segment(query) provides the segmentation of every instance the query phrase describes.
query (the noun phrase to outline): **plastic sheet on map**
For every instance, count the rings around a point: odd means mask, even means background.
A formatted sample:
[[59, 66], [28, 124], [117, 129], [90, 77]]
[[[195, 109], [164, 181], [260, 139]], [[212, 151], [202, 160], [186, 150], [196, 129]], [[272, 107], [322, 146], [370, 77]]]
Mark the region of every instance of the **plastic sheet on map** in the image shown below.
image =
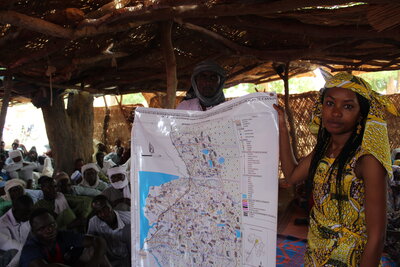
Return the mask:
[[133, 195], [132, 202], [132, 266], [275, 266], [277, 221], [278, 179], [278, 159], [279, 155], [277, 114], [272, 106], [277, 100], [275, 93], [254, 93], [221, 104], [207, 111], [190, 111], [144, 108], [136, 108], [132, 139], [132, 161], [131, 182]]

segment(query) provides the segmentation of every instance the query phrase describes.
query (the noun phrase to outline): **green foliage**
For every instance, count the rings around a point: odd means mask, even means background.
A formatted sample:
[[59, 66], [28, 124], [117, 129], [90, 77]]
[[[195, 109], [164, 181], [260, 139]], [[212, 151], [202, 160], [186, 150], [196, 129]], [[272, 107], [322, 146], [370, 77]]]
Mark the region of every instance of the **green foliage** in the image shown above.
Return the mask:
[[389, 80], [391, 78], [395, 78], [393, 79], [397, 80], [399, 71], [383, 71], [381, 72], [372, 72], [361, 74], [360, 76], [370, 83], [373, 89], [381, 93], [385, 93], [388, 86]]
[[139, 103], [144, 105], [147, 106], [147, 103], [145, 99], [141, 93], [136, 93], [132, 94], [127, 94], [123, 95], [123, 99], [122, 104], [137, 104]]
[[[291, 93], [303, 93], [303, 92], [319, 90], [320, 89], [315, 82], [315, 78], [309, 77], [304, 77], [300, 78], [293, 78], [289, 80], [289, 87]], [[252, 93], [256, 92], [256, 87], [259, 92], [264, 90], [262, 85], [250, 84], [240, 84], [233, 87], [224, 90], [226, 97], [230, 97]], [[284, 93], [284, 84], [282, 80], [276, 81], [268, 83], [268, 91], [273, 91], [281, 94]]]
[[[386, 91], [390, 78], [397, 80], [399, 71], [384, 71], [380, 72], [372, 72], [366, 73], [359, 75], [369, 82], [374, 90], [381, 93], [386, 93]], [[310, 77], [290, 78], [289, 83], [290, 93], [293, 94], [319, 90], [324, 84], [324, 80], [318, 76], [316, 77]], [[226, 97], [232, 97], [241, 96], [250, 93], [256, 92], [255, 87], [260, 91], [263, 91], [262, 86], [254, 84], [240, 84], [233, 87], [224, 90]], [[273, 91], [282, 94], [284, 93], [284, 84], [282, 80], [271, 82], [267, 85], [269, 91]]]

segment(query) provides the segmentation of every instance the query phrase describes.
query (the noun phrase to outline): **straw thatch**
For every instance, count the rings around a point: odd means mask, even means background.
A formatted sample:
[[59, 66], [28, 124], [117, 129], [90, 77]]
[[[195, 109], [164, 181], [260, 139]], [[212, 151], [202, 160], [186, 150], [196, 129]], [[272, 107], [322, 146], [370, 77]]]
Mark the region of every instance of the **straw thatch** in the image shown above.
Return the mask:
[[[206, 59], [213, 59], [222, 65], [228, 74], [227, 87], [244, 82], [261, 83], [279, 79], [277, 72], [282, 71], [282, 66], [290, 62], [289, 77], [314, 69], [318, 65], [333, 71], [344, 70], [356, 70], [371, 71], [400, 69], [399, 4], [389, 0], [366, 0], [359, 2], [340, 0], [323, 1], [279, 0], [186, 0], [182, 1], [160, 0], [32, 0], [20, 1], [10, 0], [0, 2], [0, 75], [12, 78], [13, 82], [10, 101], [26, 98], [44, 97], [68, 92], [72, 89], [97, 94], [123, 94], [135, 92], [169, 92], [169, 104], [173, 103], [175, 90], [186, 89], [194, 64]], [[0, 85], [0, 97], [5, 95]]]

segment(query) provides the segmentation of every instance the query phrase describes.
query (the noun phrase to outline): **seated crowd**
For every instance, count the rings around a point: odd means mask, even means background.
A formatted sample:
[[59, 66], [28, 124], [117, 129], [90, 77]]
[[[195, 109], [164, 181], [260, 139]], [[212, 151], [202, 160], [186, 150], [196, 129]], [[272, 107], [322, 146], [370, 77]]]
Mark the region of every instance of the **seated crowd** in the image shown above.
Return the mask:
[[105, 147], [102, 143], [97, 146], [98, 150], [95, 155], [95, 162], [84, 163], [82, 159], [75, 160], [75, 171], [70, 175], [62, 171], [54, 171], [50, 152], [42, 156], [38, 156], [35, 147], [28, 151], [16, 139], [8, 152], [4, 147], [4, 141], [0, 145], [0, 266], [126, 266], [130, 266], [130, 202], [131, 195], [129, 181], [129, 175], [130, 167], [128, 158], [120, 142], [116, 142], [115, 152], [105, 154]]

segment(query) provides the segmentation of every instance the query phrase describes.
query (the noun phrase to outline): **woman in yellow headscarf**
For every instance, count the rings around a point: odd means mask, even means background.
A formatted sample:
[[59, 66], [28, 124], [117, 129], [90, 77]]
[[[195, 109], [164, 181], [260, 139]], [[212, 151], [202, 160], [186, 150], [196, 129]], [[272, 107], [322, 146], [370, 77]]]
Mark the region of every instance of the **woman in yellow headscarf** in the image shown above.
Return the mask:
[[397, 114], [395, 109], [384, 96], [379, 95], [371, 89], [370, 85], [362, 79], [347, 73], [339, 73], [329, 79], [321, 91], [320, 99], [314, 110], [311, 129], [317, 136], [317, 143], [313, 151], [301, 161], [297, 163], [293, 156], [289, 140], [288, 132], [282, 108], [276, 107], [279, 117], [280, 141], [280, 154], [283, 172], [287, 181], [294, 184], [305, 180], [309, 192], [314, 200], [314, 205], [310, 213], [310, 222], [307, 249], [305, 257], [305, 266], [379, 266], [384, 242], [386, 223], [386, 177], [392, 178], [390, 152], [386, 124], [383, 114], [385, 109]]

